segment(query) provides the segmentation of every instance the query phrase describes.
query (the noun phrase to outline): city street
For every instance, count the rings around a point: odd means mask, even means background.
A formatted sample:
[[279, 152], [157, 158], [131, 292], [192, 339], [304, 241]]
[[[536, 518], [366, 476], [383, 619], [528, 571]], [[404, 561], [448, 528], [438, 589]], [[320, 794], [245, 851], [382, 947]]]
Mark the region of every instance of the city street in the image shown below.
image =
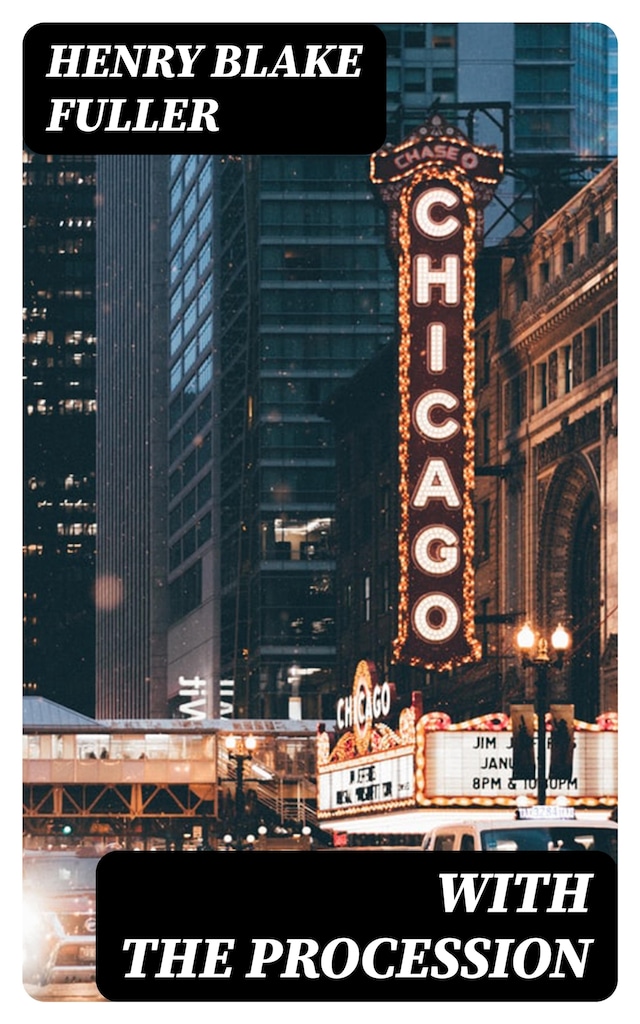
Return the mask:
[[50, 1002], [107, 1002], [98, 991], [95, 983], [60, 984], [41, 986], [25, 984], [24, 988], [28, 995], [37, 1001]]

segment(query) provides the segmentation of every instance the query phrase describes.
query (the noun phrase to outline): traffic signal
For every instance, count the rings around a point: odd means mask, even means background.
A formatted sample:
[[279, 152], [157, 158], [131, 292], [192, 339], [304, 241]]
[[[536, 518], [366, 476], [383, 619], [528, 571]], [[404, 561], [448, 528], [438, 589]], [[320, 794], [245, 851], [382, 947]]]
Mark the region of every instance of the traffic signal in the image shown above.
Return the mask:
[[61, 822], [53, 821], [48, 824], [47, 831], [49, 834], [60, 835], [67, 837], [73, 833], [74, 829], [73, 823], [65, 822]]

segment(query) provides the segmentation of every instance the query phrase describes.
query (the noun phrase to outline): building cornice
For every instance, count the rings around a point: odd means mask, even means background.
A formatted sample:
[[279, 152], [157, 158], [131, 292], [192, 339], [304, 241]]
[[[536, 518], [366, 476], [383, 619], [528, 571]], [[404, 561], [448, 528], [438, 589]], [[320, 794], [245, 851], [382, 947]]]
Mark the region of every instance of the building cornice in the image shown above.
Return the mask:
[[[567, 280], [563, 279], [561, 288], [550, 298], [548, 291], [537, 301], [524, 303], [518, 313], [511, 321], [511, 348], [518, 348], [529, 345], [541, 337], [551, 332], [584, 305], [592, 302], [597, 293], [614, 286], [617, 281], [617, 258], [592, 274], [581, 284], [577, 284], [578, 279], [584, 279], [584, 268], [581, 262], [576, 269], [580, 271]], [[603, 262], [594, 260], [594, 266]]]

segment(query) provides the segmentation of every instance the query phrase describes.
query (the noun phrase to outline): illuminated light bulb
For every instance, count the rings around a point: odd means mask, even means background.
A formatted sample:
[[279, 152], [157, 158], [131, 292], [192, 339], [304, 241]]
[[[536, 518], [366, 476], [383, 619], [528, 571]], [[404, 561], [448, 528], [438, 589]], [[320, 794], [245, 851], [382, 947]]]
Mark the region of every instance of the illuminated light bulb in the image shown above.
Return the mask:
[[527, 622], [519, 631], [516, 638], [517, 645], [520, 649], [525, 651], [530, 650], [533, 648], [535, 641], [535, 636], [529, 624]]
[[566, 651], [570, 645], [570, 637], [568, 633], [561, 624], [559, 624], [551, 637], [551, 644], [555, 651]]

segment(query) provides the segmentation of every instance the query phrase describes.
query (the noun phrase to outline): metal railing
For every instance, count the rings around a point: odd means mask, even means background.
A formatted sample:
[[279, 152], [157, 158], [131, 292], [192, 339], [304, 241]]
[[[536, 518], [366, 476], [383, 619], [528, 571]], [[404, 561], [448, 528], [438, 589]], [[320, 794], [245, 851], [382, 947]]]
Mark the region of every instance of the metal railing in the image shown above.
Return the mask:
[[[254, 757], [242, 764], [242, 773], [244, 788], [253, 790], [257, 800], [282, 822], [289, 821], [317, 827], [316, 800], [316, 789], [315, 780], [308, 776], [278, 774]], [[236, 780], [236, 765], [230, 760], [225, 751], [220, 750], [218, 757], [218, 778], [220, 783], [234, 784]]]

